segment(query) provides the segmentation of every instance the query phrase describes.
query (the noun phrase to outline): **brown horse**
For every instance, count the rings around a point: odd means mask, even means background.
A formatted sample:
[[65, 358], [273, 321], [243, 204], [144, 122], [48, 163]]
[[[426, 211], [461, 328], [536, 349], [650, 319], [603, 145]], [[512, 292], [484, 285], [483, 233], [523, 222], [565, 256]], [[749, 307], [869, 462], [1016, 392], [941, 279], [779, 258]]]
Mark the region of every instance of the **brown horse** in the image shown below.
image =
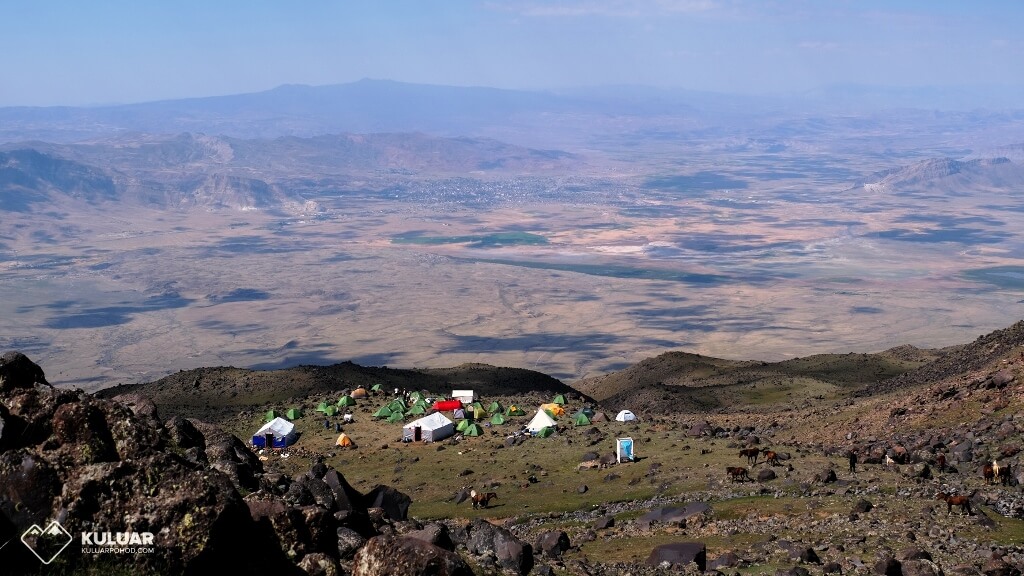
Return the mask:
[[727, 467], [726, 470], [729, 477], [731, 481], [736, 482], [741, 482], [746, 480], [753, 481], [749, 476], [747, 469], [743, 467]]
[[778, 456], [776, 452], [769, 450], [765, 450], [764, 453], [766, 461], [770, 466], [774, 466], [779, 465]]
[[994, 468], [991, 464], [985, 464], [982, 470], [984, 478], [987, 484], [992, 484], [996, 476], [996, 472]]
[[947, 512], [951, 514], [952, 508], [954, 506], [958, 506], [961, 508], [961, 512], [970, 515], [974, 515], [970, 505], [970, 499], [966, 496], [953, 496], [939, 491], [935, 496], [936, 500], [946, 501], [947, 505]]
[[497, 498], [497, 494], [493, 492], [483, 493], [478, 493], [472, 496], [473, 508], [475, 509], [479, 507], [488, 508], [490, 500]]
[[739, 450], [739, 457], [746, 457], [748, 464], [756, 465], [757, 458], [760, 452], [759, 448], [748, 448]]

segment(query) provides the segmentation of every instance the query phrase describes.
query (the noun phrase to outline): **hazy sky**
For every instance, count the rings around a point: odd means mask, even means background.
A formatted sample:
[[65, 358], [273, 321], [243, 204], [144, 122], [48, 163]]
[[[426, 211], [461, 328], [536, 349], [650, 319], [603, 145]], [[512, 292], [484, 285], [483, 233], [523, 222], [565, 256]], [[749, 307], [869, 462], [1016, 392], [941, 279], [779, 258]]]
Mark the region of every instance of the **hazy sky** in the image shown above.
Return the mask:
[[337, 84], [369, 77], [424, 83], [542, 89], [605, 84], [635, 84], [750, 93], [797, 91], [835, 83], [909, 86], [1024, 85], [1024, 2], [1020, 1], [634, 0], [442, 0], [242, 0], [107, 1], [101, 0], [0, 0], [0, 106], [119, 103], [259, 91], [287, 83]]

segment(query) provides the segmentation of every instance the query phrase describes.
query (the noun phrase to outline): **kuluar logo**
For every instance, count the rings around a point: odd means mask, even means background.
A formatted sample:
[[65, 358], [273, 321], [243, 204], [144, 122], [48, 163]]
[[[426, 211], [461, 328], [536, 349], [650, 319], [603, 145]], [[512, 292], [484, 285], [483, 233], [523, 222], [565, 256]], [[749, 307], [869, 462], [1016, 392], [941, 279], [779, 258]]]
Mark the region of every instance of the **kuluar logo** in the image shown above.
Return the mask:
[[73, 538], [69, 532], [57, 521], [53, 521], [44, 529], [34, 523], [22, 536], [21, 540], [30, 551], [44, 564], [50, 564], [71, 542]]

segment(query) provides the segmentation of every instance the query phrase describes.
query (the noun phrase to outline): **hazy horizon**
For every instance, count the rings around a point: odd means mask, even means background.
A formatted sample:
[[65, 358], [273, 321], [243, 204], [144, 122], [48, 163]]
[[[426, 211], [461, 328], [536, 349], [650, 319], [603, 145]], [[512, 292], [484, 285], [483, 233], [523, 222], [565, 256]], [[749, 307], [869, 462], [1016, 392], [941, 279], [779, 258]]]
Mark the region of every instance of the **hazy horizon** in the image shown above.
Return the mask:
[[839, 85], [905, 89], [975, 90], [1004, 88], [1016, 94], [1024, 82], [1019, 63], [1024, 47], [1018, 31], [1024, 23], [1024, 4], [996, 1], [979, 5], [941, 2], [776, 3], [710, 0], [449, 2], [437, 4], [404, 1], [381, 4], [361, 2], [311, 2], [299, 8], [287, 5], [183, 2], [164, 6], [111, 1], [98, 7], [59, 0], [0, 7], [0, 48], [10, 56], [0, 88], [0, 106], [82, 106], [109, 105], [257, 92], [287, 84], [334, 85], [371, 78], [413, 83], [526, 90], [547, 90], [622, 85], [755, 95], [794, 94]]

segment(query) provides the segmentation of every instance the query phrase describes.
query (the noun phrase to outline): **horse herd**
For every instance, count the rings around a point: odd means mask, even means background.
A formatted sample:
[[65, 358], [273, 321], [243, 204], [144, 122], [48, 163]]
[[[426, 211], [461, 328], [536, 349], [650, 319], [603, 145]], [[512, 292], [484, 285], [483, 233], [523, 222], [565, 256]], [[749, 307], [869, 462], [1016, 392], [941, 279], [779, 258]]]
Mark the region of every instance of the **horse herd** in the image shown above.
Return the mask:
[[[766, 449], [752, 448], [745, 448], [738, 451], [741, 458], [746, 457], [748, 465], [756, 466], [759, 456], [764, 455], [764, 461], [773, 467], [780, 464], [778, 454], [774, 451]], [[754, 481], [750, 478], [748, 468], [740, 467], [727, 467], [726, 472], [732, 482], [739, 482], [747, 480]]]
[[[1011, 467], [1007, 465], [1000, 466], [997, 460], [993, 460], [991, 464], [985, 464], [982, 469], [982, 476], [987, 484], [998, 482], [1005, 486], [1010, 485], [1012, 481]], [[959, 507], [962, 514], [973, 515], [969, 496], [952, 495], [942, 491], [935, 494], [935, 500], [944, 501], [947, 505], [947, 512], [951, 513], [954, 506]], [[746, 458], [749, 465], [756, 466], [759, 456], [764, 455], [764, 461], [773, 467], [779, 464], [777, 453], [771, 450], [755, 448], [744, 448], [739, 451], [739, 457]], [[753, 481], [747, 468], [739, 466], [727, 466], [726, 471], [727, 475], [732, 482]], [[945, 455], [940, 454], [937, 461], [940, 471], [945, 471], [946, 465]], [[851, 471], [855, 471], [855, 453], [851, 453]], [[888, 467], [895, 462], [886, 454], [885, 463]]]

